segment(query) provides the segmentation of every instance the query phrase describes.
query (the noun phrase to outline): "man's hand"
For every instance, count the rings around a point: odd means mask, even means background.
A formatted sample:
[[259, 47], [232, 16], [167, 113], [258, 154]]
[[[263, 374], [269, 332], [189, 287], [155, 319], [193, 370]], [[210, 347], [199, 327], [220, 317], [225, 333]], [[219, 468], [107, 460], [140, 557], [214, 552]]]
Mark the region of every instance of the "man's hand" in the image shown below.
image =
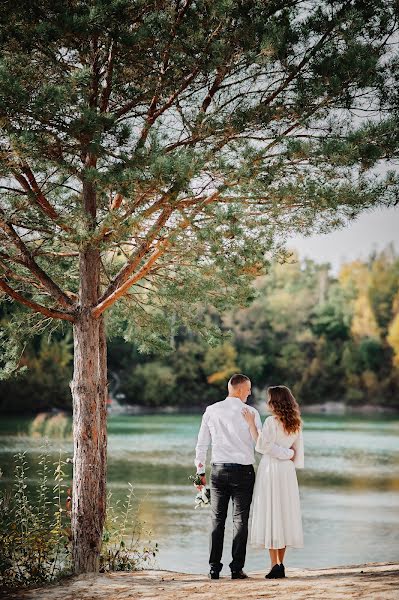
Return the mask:
[[194, 482], [194, 485], [200, 492], [205, 485], [206, 487], [206, 477], [207, 476], [203, 475], [199, 478], [201, 478], [201, 483], [200, 485], [196, 485]]
[[289, 448], [293, 451], [293, 455], [290, 460], [294, 461], [295, 459], [296, 453], [294, 448], [293, 447]]

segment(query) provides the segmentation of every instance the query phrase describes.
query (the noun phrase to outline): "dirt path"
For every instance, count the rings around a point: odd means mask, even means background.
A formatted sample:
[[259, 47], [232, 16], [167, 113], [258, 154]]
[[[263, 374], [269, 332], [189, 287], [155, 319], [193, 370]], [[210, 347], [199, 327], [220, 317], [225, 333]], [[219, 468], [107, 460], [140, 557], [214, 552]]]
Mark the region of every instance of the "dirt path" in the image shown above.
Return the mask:
[[359, 566], [322, 569], [287, 569], [287, 578], [283, 580], [265, 580], [263, 572], [250, 573], [250, 580], [232, 580], [226, 576], [217, 581], [211, 581], [202, 575], [190, 575], [165, 571], [145, 571], [133, 573], [117, 573], [92, 576], [80, 576], [67, 579], [61, 584], [8, 595], [6, 599], [13, 600], [140, 600], [144, 599], [177, 600], [259, 600], [275, 598], [279, 600], [347, 600], [355, 599], [368, 600], [399, 600], [399, 563], [375, 563]]

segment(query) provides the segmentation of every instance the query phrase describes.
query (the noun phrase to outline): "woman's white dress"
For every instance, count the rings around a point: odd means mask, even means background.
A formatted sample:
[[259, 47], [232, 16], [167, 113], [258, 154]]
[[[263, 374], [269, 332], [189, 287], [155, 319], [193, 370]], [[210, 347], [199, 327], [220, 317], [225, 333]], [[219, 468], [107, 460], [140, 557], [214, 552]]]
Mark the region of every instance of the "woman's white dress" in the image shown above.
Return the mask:
[[[257, 441], [256, 450], [263, 454], [257, 470], [252, 507], [252, 520], [250, 534], [250, 544], [258, 546], [277, 549], [287, 547], [303, 548], [303, 535], [299, 493], [296, 472], [296, 468], [304, 468], [304, 453], [302, 431], [289, 435], [285, 432], [280, 422], [272, 415], [266, 419]], [[274, 458], [269, 454], [272, 444], [276, 444], [288, 448], [293, 447], [296, 452], [294, 461]]]

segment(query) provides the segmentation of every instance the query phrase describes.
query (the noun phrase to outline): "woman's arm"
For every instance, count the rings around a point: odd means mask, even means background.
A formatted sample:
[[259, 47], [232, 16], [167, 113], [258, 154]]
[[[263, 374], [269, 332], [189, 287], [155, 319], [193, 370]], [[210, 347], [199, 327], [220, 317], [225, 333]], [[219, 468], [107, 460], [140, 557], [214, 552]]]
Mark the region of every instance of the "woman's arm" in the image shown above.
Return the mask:
[[257, 442], [259, 434], [259, 432], [256, 426], [255, 422], [256, 414], [248, 409], [249, 408], [243, 407], [242, 412], [244, 418], [248, 424], [251, 435], [255, 443]]
[[295, 455], [293, 460], [294, 464], [297, 469], [300, 469], [304, 468], [304, 449], [303, 436], [302, 429], [301, 429], [298, 436], [294, 442], [292, 447], [295, 451]]
[[257, 428], [256, 423], [256, 413], [250, 412], [246, 406], [242, 411], [243, 416], [248, 424], [251, 435], [255, 443], [255, 450], [262, 454], [268, 454], [280, 460], [294, 460], [295, 454], [295, 449], [283, 447], [276, 444], [276, 429], [274, 419], [270, 417], [265, 420], [262, 430]]
[[[259, 433], [257, 442], [255, 448], [256, 451], [262, 454], [269, 454], [275, 458], [288, 459], [292, 456], [292, 451], [290, 450], [276, 445], [276, 433], [277, 435], [274, 418], [268, 417], [264, 422], [262, 430]], [[275, 450], [284, 452], [284, 456], [278, 456], [279, 452], [278, 451], [276, 456]]]

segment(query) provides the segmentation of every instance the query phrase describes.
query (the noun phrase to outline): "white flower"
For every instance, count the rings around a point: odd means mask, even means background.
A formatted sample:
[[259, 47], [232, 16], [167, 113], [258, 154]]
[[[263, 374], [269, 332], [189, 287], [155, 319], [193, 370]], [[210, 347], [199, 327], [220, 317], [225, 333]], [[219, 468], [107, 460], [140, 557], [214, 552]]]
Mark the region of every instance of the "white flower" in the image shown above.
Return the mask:
[[197, 494], [195, 498], [195, 508], [202, 508], [207, 506], [210, 504], [209, 493], [209, 489], [203, 487]]

